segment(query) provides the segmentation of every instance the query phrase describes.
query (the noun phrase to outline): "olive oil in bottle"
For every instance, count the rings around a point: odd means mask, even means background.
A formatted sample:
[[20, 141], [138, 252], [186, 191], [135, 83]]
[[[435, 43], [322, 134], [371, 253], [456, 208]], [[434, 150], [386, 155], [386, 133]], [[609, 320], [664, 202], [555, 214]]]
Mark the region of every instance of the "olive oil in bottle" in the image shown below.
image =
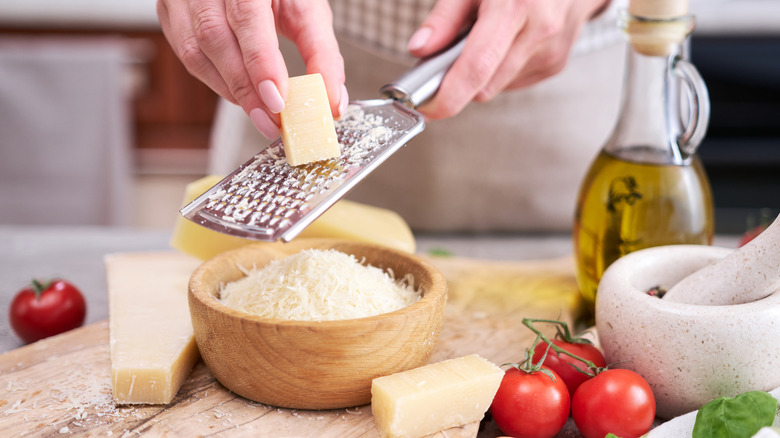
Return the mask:
[[712, 198], [708, 180], [698, 157], [694, 157], [690, 165], [639, 163], [623, 160], [603, 150], [597, 157], [583, 183], [578, 201], [574, 230], [576, 246], [576, 258], [579, 287], [587, 301], [594, 301], [599, 280], [607, 267], [621, 256], [640, 249], [656, 246], [674, 244], [710, 244], [713, 236]]
[[[654, 246], [676, 244], [711, 244], [714, 230], [712, 193], [704, 169], [695, 152], [705, 133], [709, 118], [709, 101], [706, 87], [694, 66], [686, 60], [683, 43], [693, 26], [693, 20], [689, 15], [650, 17], [632, 15], [631, 7], [643, 0], [632, 0], [628, 11], [622, 15], [621, 22], [629, 38], [624, 87], [619, 117], [612, 134], [592, 164], [581, 185], [575, 213], [573, 234], [577, 281], [582, 295], [591, 307], [595, 302], [598, 284], [604, 271], [617, 259], [633, 251]], [[675, 8], [679, 3], [670, 2]]]

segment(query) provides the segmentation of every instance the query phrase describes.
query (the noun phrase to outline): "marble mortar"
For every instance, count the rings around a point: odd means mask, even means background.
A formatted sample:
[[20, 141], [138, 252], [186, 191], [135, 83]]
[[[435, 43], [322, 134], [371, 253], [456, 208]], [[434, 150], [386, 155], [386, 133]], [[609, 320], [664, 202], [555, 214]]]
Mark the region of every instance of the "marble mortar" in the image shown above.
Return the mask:
[[769, 390], [780, 387], [780, 289], [759, 300], [737, 305], [701, 305], [667, 301], [648, 295], [646, 291], [658, 285], [668, 289], [691, 274], [731, 253], [731, 249], [698, 245], [675, 245], [645, 249], [626, 255], [611, 265], [604, 274], [599, 286], [596, 303], [596, 323], [599, 340], [608, 363], [618, 363], [617, 367], [631, 369], [643, 376], [652, 387], [656, 398], [658, 416], [667, 419], [695, 410], [717, 397], [732, 396], [751, 390]]

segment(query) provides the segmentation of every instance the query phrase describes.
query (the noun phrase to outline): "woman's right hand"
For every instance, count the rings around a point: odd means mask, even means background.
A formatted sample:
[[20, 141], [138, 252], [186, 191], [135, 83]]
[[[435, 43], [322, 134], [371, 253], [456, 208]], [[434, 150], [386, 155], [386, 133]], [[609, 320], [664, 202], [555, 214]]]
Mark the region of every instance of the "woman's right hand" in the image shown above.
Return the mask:
[[191, 74], [202, 81], [222, 97], [242, 107], [257, 128], [266, 138], [273, 139], [279, 135], [279, 112], [283, 110], [288, 88], [288, 71], [279, 48], [278, 35], [285, 36], [297, 46], [305, 64], [307, 73], [319, 73], [323, 76], [334, 117], [340, 116], [349, 101], [345, 85], [344, 63], [333, 31], [331, 10], [327, 0], [158, 0], [157, 11], [163, 32], [174, 52]]

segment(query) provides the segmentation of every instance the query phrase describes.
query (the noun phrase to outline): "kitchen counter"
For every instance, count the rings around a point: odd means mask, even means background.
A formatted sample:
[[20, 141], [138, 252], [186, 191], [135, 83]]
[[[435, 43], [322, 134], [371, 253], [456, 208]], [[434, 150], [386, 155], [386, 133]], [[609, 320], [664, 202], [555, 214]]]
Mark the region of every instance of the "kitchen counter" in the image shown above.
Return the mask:
[[[16, 292], [35, 278], [44, 279], [48, 276], [59, 276], [70, 280], [82, 291], [87, 300], [87, 324], [104, 320], [108, 317], [106, 283], [103, 255], [114, 252], [124, 252], [169, 250], [169, 232], [124, 228], [100, 227], [49, 227], [0, 225], [0, 248], [4, 249], [0, 255], [0, 282], [3, 286], [0, 295], [0, 308], [4, 312], [3, 322], [0, 326], [0, 353], [22, 346], [21, 342], [14, 334], [9, 325], [6, 312]], [[570, 253], [570, 241], [567, 235], [521, 236], [494, 236], [473, 237], [463, 236], [422, 236], [418, 238], [418, 250], [423, 253], [433, 250], [443, 250], [462, 257], [501, 260], [513, 260], [551, 258]]]
[[[0, 326], [0, 353], [22, 346], [21, 342], [14, 334], [9, 325], [6, 312], [15, 294], [33, 278], [45, 278], [49, 276], [59, 276], [68, 279], [81, 289], [87, 299], [87, 324], [105, 320], [108, 316], [106, 282], [103, 255], [114, 252], [124, 252], [168, 250], [169, 232], [122, 228], [100, 227], [68, 227], [16, 226], [0, 225], [0, 248], [4, 249], [0, 255], [0, 307], [3, 313], [3, 322]], [[570, 236], [566, 234], [540, 235], [479, 235], [469, 236], [447, 235], [417, 235], [418, 252], [445, 251], [459, 257], [493, 260], [526, 260], [555, 258], [569, 254], [571, 250]], [[721, 246], [734, 247], [737, 239], [733, 236], [718, 236], [715, 243]]]
[[[87, 327], [16, 350], [21, 344], [5, 321], [0, 327], [0, 352], [8, 360], [3, 375], [12, 394], [41, 393], [32, 387], [41, 377], [36, 372], [42, 373], [58, 382], [60, 389], [80, 384], [83, 376], [95, 372], [105, 373], [108, 359], [105, 343], [108, 333], [105, 269], [102, 258], [108, 253], [168, 250], [168, 232], [109, 227], [61, 227], [0, 225], [0, 248], [5, 249], [0, 257], [0, 306], [4, 313], [17, 290], [34, 277], [57, 275], [70, 279], [83, 291], [88, 301]], [[347, 420], [352, 427], [372, 429], [367, 436], [375, 433], [369, 410], [364, 406], [355, 411], [319, 413], [310, 415], [293, 410], [291, 418], [285, 411], [249, 404], [215, 384], [208, 370], [201, 365], [195, 369], [187, 387], [174, 407], [161, 408], [152, 406], [119, 411], [111, 404], [105, 404], [104, 389], [101, 378], [89, 380], [88, 387], [75, 394], [90, 401], [80, 409], [87, 409], [90, 417], [75, 408], [63, 406], [35, 409], [35, 401], [16, 411], [22, 400], [1, 400], [10, 406], [4, 413], [18, 419], [24, 414], [25, 421], [13, 423], [24, 429], [28, 423], [53, 435], [69, 431], [70, 426], [85, 430], [131, 430], [167, 430], [187, 424], [202, 427], [233, 430], [247, 412], [255, 415], [245, 424], [260, 427], [299, 427], [302, 420], [317, 420], [316, 427], [331, 427], [331, 422], [321, 419], [333, 417], [336, 426]], [[568, 271], [571, 243], [568, 234], [538, 235], [417, 235], [418, 253], [445, 252], [457, 257], [441, 260], [451, 276], [457, 266], [469, 266], [470, 271], [487, 269], [501, 281], [517, 286], [538, 287], [540, 278], [556, 278], [554, 272]], [[468, 342], [494, 336], [516, 346], [525, 343], [512, 337], [522, 335], [508, 321], [512, 318], [510, 308], [521, 295], [517, 295], [502, 308], [503, 315], [485, 319], [482, 311], [456, 311], [450, 322], [451, 331], [443, 355], [459, 342]], [[570, 418], [558, 438], [582, 438]], [[491, 421], [478, 434], [478, 438], [494, 438], [501, 435]], [[718, 236], [714, 243], [719, 246], [735, 247], [737, 236]], [[41, 404], [46, 406], [52, 396], [49, 389], [40, 395]], [[25, 420], [27, 414], [40, 416], [37, 426]], [[477, 333], [458, 332], [458, 327], [472, 327]], [[268, 414], [256, 418], [256, 409], [268, 409]], [[466, 285], [467, 277], [460, 277], [461, 285]], [[63, 363], [63, 367], [55, 365], [54, 359]], [[530, 280], [529, 271], [538, 276]], [[60, 370], [55, 379], [53, 370]], [[71, 361], [80, 360], [78, 367]], [[574, 280], [566, 273], [570, 283]]]

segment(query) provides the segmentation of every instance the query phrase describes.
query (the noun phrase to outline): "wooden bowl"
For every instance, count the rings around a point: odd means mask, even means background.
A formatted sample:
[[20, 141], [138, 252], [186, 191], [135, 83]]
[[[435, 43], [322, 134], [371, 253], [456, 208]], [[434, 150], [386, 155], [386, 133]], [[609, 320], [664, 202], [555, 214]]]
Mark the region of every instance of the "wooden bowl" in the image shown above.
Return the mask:
[[[426, 364], [437, 342], [442, 323], [447, 294], [446, 281], [440, 272], [427, 262], [411, 254], [372, 244], [326, 239], [307, 239], [288, 243], [256, 244], [223, 253], [202, 264], [192, 275], [189, 284], [189, 304], [196, 341], [203, 360], [219, 382], [232, 391], [248, 399], [273, 406], [298, 409], [333, 409], [369, 404], [371, 381], [375, 378]], [[412, 305], [386, 314], [356, 319], [329, 321], [295, 321], [265, 318], [232, 309], [216, 301], [221, 285], [240, 279], [245, 275], [239, 268], [261, 267], [273, 259], [281, 258], [309, 248], [326, 249], [330, 248], [353, 255], [371, 265], [392, 271], [397, 279], [412, 273], [416, 286], [422, 290], [422, 298]]]

